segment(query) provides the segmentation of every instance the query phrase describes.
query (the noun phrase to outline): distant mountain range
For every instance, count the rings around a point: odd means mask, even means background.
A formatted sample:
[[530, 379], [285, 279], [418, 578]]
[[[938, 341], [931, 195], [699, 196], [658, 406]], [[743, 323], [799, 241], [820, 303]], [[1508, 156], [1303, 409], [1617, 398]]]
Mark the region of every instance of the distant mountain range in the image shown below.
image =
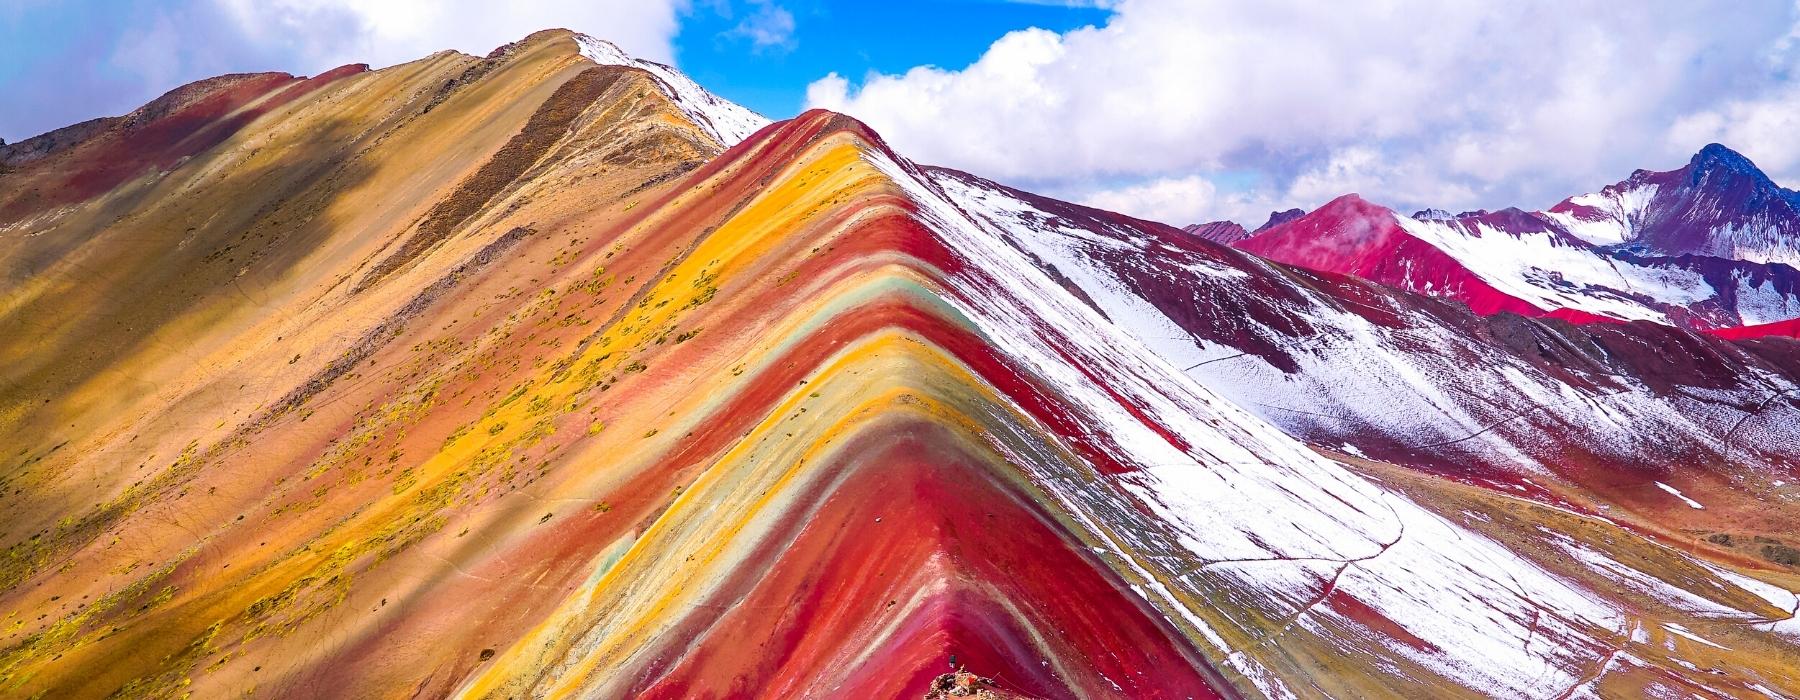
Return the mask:
[[0, 697], [1520, 698], [1800, 696], [1800, 340], [1796, 340], [1791, 195], [1723, 147], [1543, 211], [1398, 214], [1350, 194], [1311, 212], [1278, 212], [1254, 232], [1230, 223], [1181, 229], [1009, 188], [978, 175], [911, 162], [855, 117], [815, 110], [775, 123], [719, 97], [680, 73], [583, 34], [550, 29], [478, 57], [447, 51], [386, 69], [226, 76], [183, 87], [127, 116], [98, 120], [0, 148]]
[[1760, 333], [1787, 334], [1793, 325], [1780, 323], [1800, 317], [1800, 193], [1779, 187], [1742, 155], [1714, 143], [1700, 150], [1685, 167], [1665, 172], [1640, 171], [1600, 192], [1572, 197], [1541, 213], [1511, 209], [1460, 213], [1426, 210], [1406, 217], [1348, 194], [1298, 218], [1282, 212], [1253, 234], [1225, 221], [1187, 227], [1191, 233], [1275, 260], [1317, 270], [1351, 274], [1411, 291], [1460, 300], [1479, 314], [1506, 312], [1587, 322], [1643, 320], [1743, 337]]

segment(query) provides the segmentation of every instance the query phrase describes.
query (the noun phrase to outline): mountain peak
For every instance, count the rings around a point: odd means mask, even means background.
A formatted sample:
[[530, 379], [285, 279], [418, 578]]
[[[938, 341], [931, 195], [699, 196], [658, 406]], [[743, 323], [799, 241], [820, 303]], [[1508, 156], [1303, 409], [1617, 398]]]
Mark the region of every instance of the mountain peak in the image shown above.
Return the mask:
[[1700, 255], [1762, 263], [1800, 263], [1800, 193], [1781, 187], [1744, 155], [1717, 142], [1702, 147], [1683, 168], [1664, 171], [1636, 170], [1629, 178], [1594, 193], [1569, 197], [1543, 214], [1576, 237], [1597, 246], [1629, 246], [1635, 253], [1665, 256]]
[[1764, 175], [1750, 159], [1724, 145], [1717, 143], [1710, 143], [1697, 152], [1690, 161], [1690, 166], [1696, 173], [1713, 172], [1722, 170], [1740, 174], [1760, 176]]
[[1752, 162], [1749, 158], [1730, 148], [1718, 143], [1712, 143], [1705, 146], [1693, 156], [1687, 167], [1687, 186], [1698, 187], [1715, 175], [1725, 179], [1715, 180], [1722, 183], [1738, 178], [1748, 179], [1751, 187], [1760, 191], [1780, 191], [1779, 186]]
[[1302, 209], [1298, 208], [1289, 208], [1291, 209], [1279, 211], [1271, 211], [1267, 221], [1254, 231], [1259, 232], [1274, 227], [1304, 216], [1306, 212]]
[[611, 41], [583, 33], [570, 32], [570, 38], [574, 39], [581, 47], [583, 55], [597, 62], [612, 64], [628, 64], [636, 62], [636, 58]]
[[1313, 214], [1323, 212], [1392, 213], [1385, 207], [1370, 201], [1353, 192], [1342, 195], [1329, 201], [1317, 209]]

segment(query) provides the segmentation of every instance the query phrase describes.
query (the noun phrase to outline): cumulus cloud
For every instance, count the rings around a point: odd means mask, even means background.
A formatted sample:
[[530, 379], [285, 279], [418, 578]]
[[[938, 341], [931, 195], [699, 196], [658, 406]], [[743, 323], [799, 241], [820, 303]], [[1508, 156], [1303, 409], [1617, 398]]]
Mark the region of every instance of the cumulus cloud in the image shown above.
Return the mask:
[[[1706, 132], [1765, 142], [1769, 158], [1800, 158], [1792, 138], [1778, 147], [1786, 76], [1794, 67], [1796, 7], [1790, 3], [1663, 0], [1627, 5], [1595, 1], [1492, 3], [1416, 0], [1324, 4], [1299, 0], [1216, 2], [1121, 0], [1106, 24], [1059, 33], [1030, 28], [1001, 36], [975, 63], [955, 70], [924, 65], [896, 75], [826, 76], [808, 86], [808, 103], [860, 116], [913, 158], [979, 172], [1027, 187], [1065, 192], [1091, 186], [1087, 200], [1139, 201], [1138, 214], [1181, 209], [1161, 200], [1174, 187], [1205, 194], [1190, 178], [1252, 169], [1265, 175], [1252, 189], [1210, 195], [1221, 213], [1236, 200], [1308, 206], [1350, 190], [1399, 207], [1541, 206], [1620, 178], [1636, 167], [1672, 167], [1706, 142], [1685, 138]], [[1083, 183], [1141, 183], [1101, 188]]]
[[1117, 188], [1106, 188], [1074, 193], [1072, 197], [1087, 205], [1112, 211], [1129, 212], [1155, 220], [1193, 222], [1218, 210], [1217, 188], [1211, 181], [1196, 175], [1177, 178], [1164, 178]]

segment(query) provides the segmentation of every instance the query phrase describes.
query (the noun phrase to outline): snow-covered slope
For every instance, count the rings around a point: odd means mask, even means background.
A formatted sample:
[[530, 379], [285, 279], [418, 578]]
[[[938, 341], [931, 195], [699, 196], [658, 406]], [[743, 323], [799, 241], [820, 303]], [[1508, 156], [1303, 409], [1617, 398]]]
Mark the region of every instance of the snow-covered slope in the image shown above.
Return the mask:
[[[1153, 600], [1228, 594], [1242, 621], [1275, 618], [1277, 628], [1254, 631], [1213, 621], [1197, 626], [1238, 671], [1271, 697], [1298, 693], [1266, 655], [1276, 640], [1302, 648], [1311, 637], [1339, 654], [1378, 656], [1375, 665], [1437, 678], [1495, 697], [1560, 697], [1601, 687], [1613, 664], [1654, 665], [1671, 650], [1653, 645], [1638, 595], [1614, 590], [1619, 577], [1652, 584], [1642, 598], [1696, 601], [1696, 613], [1741, 624], [1771, 619], [1792, 596], [1728, 573], [1694, 574], [1708, 565], [1669, 551], [1631, 565], [1619, 562], [1620, 553], [1553, 530], [1513, 531], [1481, 511], [1422, 507], [1416, 491], [1345, 466], [1375, 456], [1528, 500], [1614, 528], [1608, 508], [1642, 508], [1654, 519], [1670, 504], [1686, 512], [1697, 497], [1736, 511], [1751, 504], [1693, 484], [1733, 483], [1767, 496], [1800, 435], [1800, 409], [1767, 393], [1800, 389], [1781, 365], [1712, 340], [1708, 352], [1727, 354], [1738, 379], [1674, 379], [1655, 369], [1640, 377], [1632, 364], [1663, 362], [1629, 345], [1660, 342], [1656, 326], [1608, 327], [1578, 338], [1556, 338], [1545, 325], [1506, 330], [1450, 307], [1348, 280], [1313, 277], [1199, 243], [1171, 229], [1033, 196], [953, 171], [931, 170], [908, 190], [988, 278], [969, 281], [984, 302], [961, 309], [1012, 349], [1044, 344], [1064, 350], [1029, 363], [1070, 388], [1092, 381], [1133, 410], [1094, 422], [1096, 441], [1113, 436], [1144, 470], [1124, 477], [1125, 492], [1158, 517], [1108, 523], [1107, 497], [1066, 478], [1051, 478], [1065, 504], [1108, 532], [1140, 532], [1123, 551], [1165, 553], [1136, 562], [1164, 585], [1142, 591]], [[1702, 454], [1717, 459], [1717, 436], [1735, 432], [1743, 442], [1726, 474], [1693, 471]], [[1578, 363], [1532, 346], [1557, 341], [1606, 345]], [[1308, 456], [1288, 435], [1342, 451], [1342, 462]], [[1669, 584], [1661, 567], [1678, 568], [1694, 577]], [[1172, 528], [1176, 549], [1156, 540], [1161, 528]], [[1544, 333], [1536, 342], [1494, 335]], [[1586, 559], [1572, 559], [1559, 547], [1580, 549]], [[1612, 356], [1613, 367], [1588, 364]]]
[[1455, 299], [1481, 314], [1509, 312], [1532, 316], [1552, 316], [1580, 322], [1646, 320], [1673, 326], [1701, 329], [1724, 328], [1782, 320], [1800, 315], [1800, 272], [1791, 267], [1693, 255], [1652, 257], [1596, 246], [1562, 226], [1554, 216], [1511, 209], [1453, 214], [1431, 210], [1409, 217], [1349, 195], [1304, 216], [1264, 230], [1230, 245], [1270, 259], [1311, 269], [1352, 275], [1429, 295]]
[[1744, 157], [1716, 144], [1702, 148], [1685, 168], [1667, 172], [1636, 171], [1629, 179], [1595, 193], [1573, 197], [1542, 213], [1511, 209], [1452, 213], [1432, 208], [1407, 217], [1349, 194], [1306, 214], [1266, 225], [1247, 237], [1217, 241], [1281, 262], [1322, 271], [1350, 274], [1412, 291], [1459, 300], [1481, 315], [1508, 312], [1583, 322], [1644, 320], [1703, 331], [1766, 324], [1800, 316], [1800, 211], [1800, 194], [1778, 187]]
[[[1452, 304], [1336, 275], [1319, 275], [1202, 244], [1147, 223], [1035, 198], [964, 175], [964, 200], [1015, 202], [1008, 220], [1041, 233], [1033, 237], [1014, 236], [1031, 256], [1155, 352], [1251, 410], [1321, 444], [1347, 443], [1403, 459], [1406, 450], [1430, 444], [1491, 464], [1546, 465], [1571, 443], [1596, 454], [1672, 469], [1684, 464], [1644, 458], [1648, 454], [1680, 454], [1693, 462], [1720, 458], [1716, 435], [1726, 430], [1775, 430], [1754, 443], [1776, 448], [1765, 467], [1777, 470], [1784, 462], [1777, 455], [1800, 438], [1800, 425], [1786, 427], [1767, 412], [1791, 410], [1785, 401], [1774, 401], [1750, 417], [1742, 406], [1760, 406], [1771, 391], [1785, 397], [1800, 366], [1787, 366], [1789, 344], [1748, 349], [1659, 325], [1638, 323], [1573, 326], [1512, 317], [1480, 317]], [[1655, 366], [1671, 355], [1696, 357], [1679, 371]], [[1544, 434], [1556, 435], [1562, 446], [1541, 444]], [[1722, 406], [1698, 410], [1695, 402]]]
[[[1121, 552], [1163, 553], [1138, 560], [1150, 578], [1168, 583], [1139, 592], [1190, 621], [1234, 669], [1272, 697], [1294, 692], [1262, 659], [1269, 643], [1301, 626], [1313, 634], [1362, 623], [1331, 599], [1353, 600], [1425, 642], [1419, 648], [1382, 643], [1378, 653], [1424, 666], [1461, 684], [1495, 694], [1528, 694], [1538, 684], [1568, 685], [1598, 646], [1596, 631], [1623, 629], [1619, 614], [1509, 551], [1316, 454], [1170, 365], [1117, 323], [1151, 318], [1138, 301], [1071, 257], [1068, 247], [1112, 247], [1130, 229], [1096, 230], [1066, 224], [1010, 194], [941, 170], [908, 188], [963, 256], [988, 268], [969, 281], [984, 302], [1011, 300], [1011, 305], [974, 304], [961, 308], [1008, 350], [1091, 407], [1121, 407], [1096, 414], [1094, 440], [1115, 441], [1139, 470], [1118, 479], [1119, 492], [1085, 486], [1056, 473], [1039, 475], [1078, 518], [1126, 539]], [[1245, 623], [1264, 615], [1288, 620], [1274, 629], [1218, 629], [1183, 602], [1234, 591]], [[1047, 272], [1065, 273], [1097, 306], [1085, 306]], [[1544, 638], [1536, 651], [1500, 640], [1528, 636], [1535, 624]], [[1493, 626], [1481, 631], [1457, 622], [1472, 610], [1481, 610]], [[1559, 616], [1533, 622], [1538, 607], [1559, 610]], [[1507, 572], [1499, 578], [1469, 575], [1485, 568]], [[1248, 635], [1258, 640], [1245, 648], [1226, 641]], [[1155, 520], [1120, 517], [1147, 508]], [[1361, 646], [1347, 638], [1337, 640], [1346, 652]]]
[[600, 65], [619, 65], [639, 68], [654, 74], [664, 87], [666, 93], [690, 119], [726, 147], [735, 145], [770, 123], [768, 119], [742, 106], [719, 97], [699, 85], [678, 70], [663, 64], [631, 57], [613, 43], [584, 34], [576, 35], [582, 55]]

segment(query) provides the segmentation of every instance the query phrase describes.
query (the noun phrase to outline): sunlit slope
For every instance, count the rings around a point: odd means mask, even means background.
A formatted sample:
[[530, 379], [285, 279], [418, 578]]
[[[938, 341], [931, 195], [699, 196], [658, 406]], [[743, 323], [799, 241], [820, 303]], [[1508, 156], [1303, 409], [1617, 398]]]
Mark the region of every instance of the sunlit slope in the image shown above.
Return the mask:
[[[4, 434], [4, 568], [8, 693], [44, 688], [105, 694], [135, 677], [154, 689], [182, 680], [155, 674], [189, 664], [178, 652], [220, 615], [193, 613], [197, 606], [247, 607], [258, 589], [228, 575], [279, 567], [277, 592], [312, 568], [289, 550], [367, 504], [329, 500], [312, 470], [349, 454], [368, 434], [355, 427], [374, 413], [412, 411], [430, 381], [408, 373], [480, 347], [482, 333], [540, 290], [525, 280], [563, 266], [551, 260], [573, 239], [616, 225], [635, 202], [718, 151], [718, 145], [682, 117], [645, 72], [588, 63], [567, 33], [545, 33], [480, 59], [451, 54], [340, 80], [244, 124], [229, 138], [165, 171], [151, 167], [113, 190], [5, 223]], [[7, 173], [8, 188], [50, 181], [87, 147], [79, 145]], [[154, 624], [116, 624], [122, 610], [148, 616], [178, 602], [185, 608]], [[383, 491], [407, 468], [386, 457], [354, 482], [386, 469]], [[470, 212], [453, 225], [430, 228], [434, 215], [446, 210]], [[398, 262], [395, 255], [422, 236], [436, 237]], [[228, 597], [187, 603], [186, 595]], [[477, 207], [448, 206], [473, 197]], [[549, 133], [531, 140], [534, 123]]]

